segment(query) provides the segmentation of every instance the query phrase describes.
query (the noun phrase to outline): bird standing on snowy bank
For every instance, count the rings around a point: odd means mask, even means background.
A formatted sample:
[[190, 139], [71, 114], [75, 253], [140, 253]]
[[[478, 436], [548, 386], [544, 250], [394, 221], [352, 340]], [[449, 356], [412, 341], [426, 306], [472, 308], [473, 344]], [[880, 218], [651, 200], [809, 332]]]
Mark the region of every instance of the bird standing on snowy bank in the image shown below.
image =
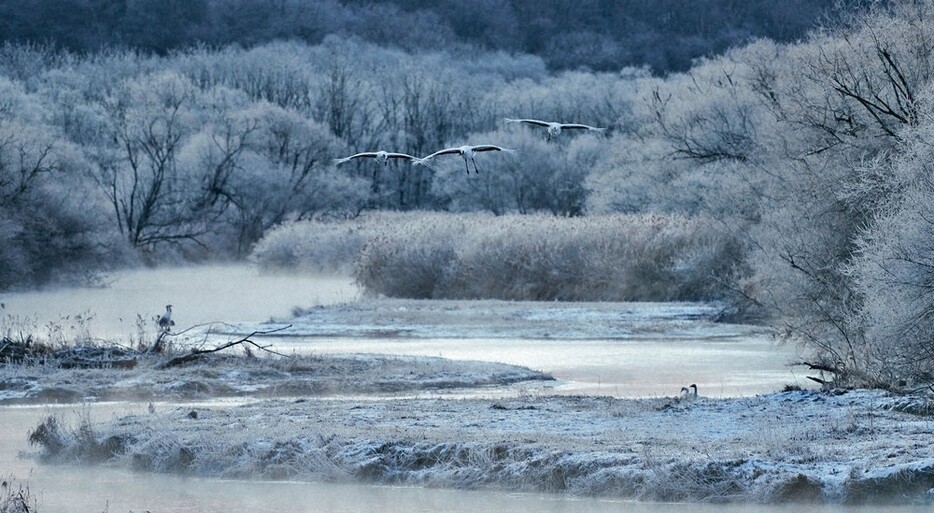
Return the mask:
[[584, 130], [602, 133], [606, 131], [606, 128], [595, 127], [583, 124], [573, 123], [548, 122], [534, 119], [515, 119], [505, 118], [506, 123], [517, 123], [543, 127], [547, 129], [548, 138], [556, 137], [560, 134], [562, 130]]
[[166, 305], [166, 311], [157, 320], [157, 325], [163, 332], [167, 332], [171, 330], [171, 327], [175, 325], [175, 323], [172, 319], [172, 305]]
[[488, 145], [475, 145], [473, 146], [467, 145], [440, 150], [425, 157], [414, 160], [415, 164], [429, 166], [429, 160], [439, 156], [458, 154], [463, 157], [467, 174], [470, 174], [469, 162], [473, 162], [475, 175], [479, 173], [475, 159], [475, 153], [496, 151], [513, 153], [515, 150], [487, 144]]

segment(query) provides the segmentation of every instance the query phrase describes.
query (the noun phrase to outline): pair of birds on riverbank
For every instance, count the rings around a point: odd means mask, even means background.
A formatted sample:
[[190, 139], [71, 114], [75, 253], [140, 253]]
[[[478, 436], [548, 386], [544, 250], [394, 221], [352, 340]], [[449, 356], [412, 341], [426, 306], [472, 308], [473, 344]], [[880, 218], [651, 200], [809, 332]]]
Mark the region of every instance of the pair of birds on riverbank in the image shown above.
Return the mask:
[[692, 384], [687, 387], [682, 387], [680, 394], [679, 399], [689, 401], [697, 399], [698, 395], [697, 388], [697, 384]]
[[[411, 160], [414, 164], [429, 166], [430, 160], [441, 156], [458, 154], [464, 159], [466, 172], [470, 175], [470, 163], [473, 163], [474, 173], [479, 174], [475, 158], [475, 153], [492, 152], [504, 152], [513, 153], [514, 150], [491, 144], [467, 145], [443, 149], [421, 158], [404, 153], [380, 151], [360, 153], [347, 157], [334, 160], [335, 166], [360, 158], [374, 158], [377, 163], [386, 165], [390, 159], [400, 159]], [[557, 136], [564, 130], [582, 130], [602, 133], [607, 129], [576, 123], [549, 122], [532, 119], [512, 119], [506, 118], [506, 123], [517, 123], [546, 128], [549, 140]]]

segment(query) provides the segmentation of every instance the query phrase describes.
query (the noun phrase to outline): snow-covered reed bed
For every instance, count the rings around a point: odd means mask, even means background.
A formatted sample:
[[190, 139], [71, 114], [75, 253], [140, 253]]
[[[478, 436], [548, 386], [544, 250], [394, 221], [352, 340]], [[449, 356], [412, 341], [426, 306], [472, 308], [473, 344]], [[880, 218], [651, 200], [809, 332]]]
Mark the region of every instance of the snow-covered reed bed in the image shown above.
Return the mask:
[[408, 298], [600, 301], [665, 301], [721, 299], [735, 286], [743, 256], [740, 244], [709, 220], [671, 215], [608, 215], [568, 218], [540, 215], [508, 215], [419, 213], [386, 215], [353, 221], [334, 223], [309, 222], [284, 226], [267, 236], [257, 247], [253, 257], [264, 266], [333, 269], [354, 260], [353, 273], [359, 284], [369, 293]]
[[674, 399], [631, 400], [585, 397], [524, 397], [496, 400], [413, 399], [385, 401], [316, 400], [270, 401], [220, 409], [178, 408], [146, 415], [128, 416], [98, 425], [81, 418], [73, 428], [54, 418], [44, 421], [31, 438], [42, 448], [44, 461], [95, 462], [137, 470], [213, 477], [367, 482], [566, 493], [670, 501], [774, 502], [792, 500], [841, 503], [888, 502], [930, 503], [934, 497], [934, 449], [928, 442], [934, 433], [930, 417], [915, 407], [927, 402], [869, 391], [835, 393], [793, 391], [753, 398], [680, 402]]

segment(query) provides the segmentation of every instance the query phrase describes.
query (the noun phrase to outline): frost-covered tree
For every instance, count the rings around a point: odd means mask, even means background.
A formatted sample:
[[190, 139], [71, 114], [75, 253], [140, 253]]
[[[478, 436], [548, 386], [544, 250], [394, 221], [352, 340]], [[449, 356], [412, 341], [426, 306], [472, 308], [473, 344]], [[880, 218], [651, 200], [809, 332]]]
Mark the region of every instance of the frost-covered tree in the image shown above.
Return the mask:
[[897, 198], [903, 183], [893, 178], [892, 159], [918, 124], [919, 96], [930, 81], [931, 6], [926, 3], [907, 3], [876, 7], [867, 14], [852, 15], [840, 28], [814, 34], [801, 44], [782, 46], [763, 41], [701, 64], [686, 75], [661, 82], [653, 94], [657, 120], [650, 133], [671, 147], [670, 159], [682, 158], [694, 164], [675, 169], [678, 175], [691, 174], [714, 163], [757, 198], [749, 239], [755, 286], [752, 298], [776, 311], [787, 335], [816, 349], [824, 363], [838, 369], [841, 377], [868, 381], [885, 379], [869, 348], [898, 344], [874, 338], [861, 318], [866, 297], [857, 273], [847, 272], [863, 247], [858, 243], [862, 228], [872, 223], [875, 212]]
[[175, 73], [165, 72], [128, 81], [106, 100], [110, 140], [104, 140], [91, 156], [94, 162], [93, 176], [111, 206], [112, 219], [119, 231], [133, 246], [148, 249], [163, 243], [198, 242], [198, 237], [209, 231], [208, 221], [198, 209], [199, 186], [178, 166], [177, 153], [184, 140], [191, 132], [197, 115], [193, 106], [196, 90], [189, 81]]
[[342, 215], [354, 214], [362, 209], [366, 196], [366, 188], [364, 184], [331, 165], [332, 159], [346, 149], [346, 145], [323, 125], [281, 108], [260, 104], [244, 115], [253, 117], [258, 123], [257, 129], [250, 139], [242, 173], [237, 174], [232, 186], [235, 196], [241, 198], [238, 207], [241, 218], [241, 245], [255, 243], [265, 230], [289, 218], [304, 219], [323, 213]]
[[[49, 122], [55, 117], [40, 104], [39, 97], [25, 93], [20, 83], [0, 79], [0, 136], [0, 240], [4, 241], [0, 248], [0, 289], [10, 286], [44, 282], [82, 271], [91, 262], [97, 260], [96, 267], [102, 268], [101, 260], [117, 263], [114, 257], [122, 252], [119, 243], [115, 244], [101, 227], [103, 209], [86, 180], [87, 164], [79, 147], [66, 141], [56, 127]], [[112, 258], [102, 259], [105, 254]]]
[[[787, 138], [786, 148], [792, 148], [790, 165], [777, 169], [780, 208], [769, 211], [764, 221], [763, 268], [777, 286], [771, 287], [790, 312], [788, 327], [821, 351], [829, 361], [847, 375], [883, 379], [878, 366], [869, 357], [868, 346], [896, 342], [867, 339], [862, 321], [854, 313], [867, 298], [844, 271], [859, 251], [857, 243], [861, 228], [871, 223], [874, 211], [886, 203], [900, 187], [885, 180], [891, 156], [918, 124], [918, 96], [930, 82], [932, 26], [930, 19], [933, 7], [927, 3], [905, 3], [855, 16], [840, 30], [816, 35], [806, 44], [788, 48], [776, 62], [785, 64], [777, 69], [758, 64], [758, 92], [784, 123], [796, 128]], [[783, 267], [791, 272], [780, 279]]]
[[857, 255], [846, 270], [860, 299], [852, 320], [864, 331], [865, 344], [859, 350], [868, 374], [887, 385], [904, 380], [929, 382], [934, 374], [934, 262], [934, 182], [932, 175], [934, 131], [934, 84], [927, 84], [917, 95], [914, 107], [917, 118], [915, 126], [896, 133], [900, 141], [893, 156], [867, 163], [860, 182], [850, 191], [854, 199], [873, 206], [874, 218], [859, 238]]

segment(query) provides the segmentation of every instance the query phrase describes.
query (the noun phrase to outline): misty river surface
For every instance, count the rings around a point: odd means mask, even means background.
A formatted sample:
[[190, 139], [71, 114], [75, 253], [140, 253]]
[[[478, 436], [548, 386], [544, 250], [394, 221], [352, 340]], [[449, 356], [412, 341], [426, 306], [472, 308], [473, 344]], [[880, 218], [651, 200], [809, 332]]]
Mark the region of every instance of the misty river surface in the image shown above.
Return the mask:
[[215, 322], [265, 321], [273, 317], [288, 317], [295, 306], [321, 305], [350, 301], [357, 297], [358, 291], [349, 277], [313, 277], [302, 275], [266, 274], [248, 265], [219, 265], [130, 270], [107, 275], [102, 287], [67, 287], [36, 291], [0, 293], [0, 300], [5, 308], [0, 313], [32, 322], [42, 328], [50, 323], [63, 325], [67, 328], [75, 324], [75, 316], [90, 314], [90, 320], [84, 323], [93, 337], [109, 340], [126, 340], [137, 332], [137, 319], [140, 315], [145, 325], [151, 332], [154, 328], [153, 318], [163, 314], [166, 304], [172, 304], [177, 328]]
[[[40, 498], [40, 513], [65, 511], [256, 512], [271, 511], [490, 512], [583, 512], [856, 511], [860, 508], [674, 505], [573, 498], [548, 495], [466, 491], [324, 483], [241, 482], [122, 472], [114, 469], [40, 465], [19, 453], [27, 451], [26, 434], [50, 413], [87, 414], [98, 420], [140, 411], [145, 405], [130, 403], [84, 405], [15, 407], [0, 407], [0, 473], [25, 481]], [[567, 341], [458, 339], [386, 340], [342, 338], [288, 341], [311, 352], [366, 352], [438, 355], [463, 359], [489, 359], [518, 364], [549, 372], [562, 381], [558, 388], [571, 393], [595, 392], [613, 395], [653, 395], [674, 386], [686, 372], [711, 395], [736, 395], [737, 387], [751, 393], [772, 390], [795, 378], [786, 365], [791, 353], [786, 349], [777, 350], [765, 336], [749, 340], [667, 341], [662, 340], [626, 344], [618, 341], [575, 341], [569, 350]], [[353, 301], [360, 294], [349, 278], [265, 275], [245, 265], [127, 271], [113, 275], [105, 288], [72, 288], [0, 294], [4, 315], [29, 320], [40, 327], [88, 311], [92, 318], [80, 326], [96, 338], [127, 339], [132, 336], [138, 313], [148, 323], [169, 303], [174, 305], [179, 327], [210, 322], [260, 321], [288, 317], [293, 308]], [[922, 511], [903, 507], [888, 511]]]
[[[632, 340], [489, 339], [467, 335], [460, 338], [337, 337], [290, 337], [265, 339], [280, 351], [306, 353], [363, 353], [438, 356], [452, 359], [494, 361], [518, 365], [549, 373], [559, 380], [554, 386], [547, 384], [547, 393], [609, 395], [619, 397], [646, 397], [676, 395], [682, 386], [697, 382], [701, 394], [713, 397], [743, 396], [774, 391], [788, 384], [809, 386], [801, 368], [789, 367], [788, 362], [798, 359], [793, 347], [775, 345], [766, 333], [739, 337], [704, 336], [669, 339], [662, 332], [656, 338]], [[359, 291], [348, 277], [267, 274], [247, 265], [231, 265], [131, 270], [110, 275], [107, 287], [78, 287], [0, 294], [0, 301], [6, 306], [1, 312], [13, 318], [30, 320], [42, 335], [49, 325], [61, 325], [65, 332], [86, 330], [92, 338], [125, 342], [132, 339], [140, 321], [148, 332], [147, 338], [154, 336], [154, 318], [163, 312], [165, 304], [173, 304], [176, 332], [190, 326], [212, 323], [256, 322], [289, 318], [293, 308], [349, 302], [359, 298]], [[83, 314], [91, 320], [75, 322], [75, 314]]]

